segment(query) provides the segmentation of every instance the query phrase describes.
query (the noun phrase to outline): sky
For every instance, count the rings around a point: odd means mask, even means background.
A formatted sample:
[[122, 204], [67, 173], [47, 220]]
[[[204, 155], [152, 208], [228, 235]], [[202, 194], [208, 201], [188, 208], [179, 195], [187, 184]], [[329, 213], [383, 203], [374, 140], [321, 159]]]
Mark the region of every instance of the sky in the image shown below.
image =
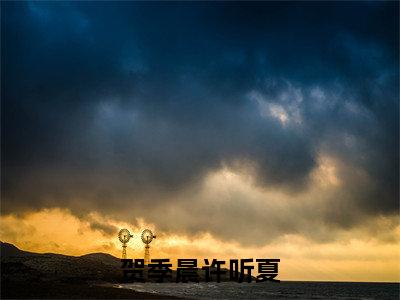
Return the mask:
[[399, 164], [399, 4], [391, 1], [321, 2], [30, 2], [1, 2], [2, 83], [1, 120], [2, 155], [0, 239], [30, 251], [53, 252], [75, 255], [98, 251], [120, 256], [121, 246], [116, 237], [119, 229], [125, 227], [135, 234], [128, 248], [128, 255], [143, 256], [143, 246], [138, 238], [142, 229], [151, 228], [159, 237], [152, 243], [152, 257], [245, 258], [275, 257], [281, 259], [280, 279], [298, 280], [400, 281]]

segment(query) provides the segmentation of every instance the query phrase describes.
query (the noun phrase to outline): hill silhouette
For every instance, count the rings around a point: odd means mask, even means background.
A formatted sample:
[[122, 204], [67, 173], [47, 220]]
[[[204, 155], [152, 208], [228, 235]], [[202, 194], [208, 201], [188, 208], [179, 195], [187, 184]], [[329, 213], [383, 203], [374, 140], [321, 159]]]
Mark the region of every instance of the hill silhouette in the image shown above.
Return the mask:
[[31, 255], [35, 255], [35, 253], [31, 252], [23, 251], [18, 248], [12, 244], [6, 243], [0, 241], [0, 254], [2, 259], [6, 259], [11, 257], [24, 256]]
[[1, 292], [0, 299], [179, 299], [175, 297], [138, 292], [132, 290], [116, 288], [117, 285], [109, 284], [118, 282], [121, 278], [120, 259], [105, 253], [95, 253], [79, 256], [72, 256], [50, 253], [46, 253], [42, 254], [24, 251], [9, 243], [0, 242], [1, 268]]
[[[99, 299], [110, 298], [125, 299], [130, 298], [151, 299], [155, 297], [158, 299], [166, 299], [177, 298], [160, 295], [156, 295], [136, 292], [131, 290], [114, 288], [122, 281], [121, 259], [105, 253], [93, 253], [80, 256], [72, 256], [60, 254], [48, 253], [41, 254], [32, 252], [24, 251], [9, 243], [0, 242], [1, 268], [1, 298], [95, 298]], [[204, 273], [200, 269], [200, 281], [205, 282]], [[229, 280], [229, 276], [222, 276], [220, 281], [225, 281]], [[176, 277], [176, 271], [172, 270], [172, 281]], [[225, 268], [222, 270], [229, 274], [229, 270]]]
[[[24, 251], [19, 249], [13, 245], [8, 243], [1, 242], [1, 259], [2, 267], [6, 269], [12, 268], [13, 272], [9, 277], [13, 280], [18, 280], [18, 276], [22, 276], [24, 279], [30, 274], [36, 278], [40, 278], [46, 280], [71, 281], [81, 282], [85, 280], [94, 281], [121, 282], [122, 278], [121, 263], [120, 259], [109, 254], [103, 253], [93, 253], [80, 256], [72, 256], [50, 253], [46, 253], [42, 254]], [[204, 272], [199, 271], [200, 281], [205, 281]], [[228, 275], [230, 271], [226, 268], [220, 268]], [[227, 276], [221, 276], [221, 281], [228, 280]], [[172, 277], [176, 278], [176, 271], [172, 270]], [[210, 268], [214, 271], [216, 269]]]
[[[120, 259], [108, 254], [102, 253], [96, 253], [79, 256], [71, 256], [59, 254], [49, 253], [40, 254], [21, 250], [12, 244], [1, 242], [1, 259], [2, 269], [8, 271], [12, 271], [12, 273], [2, 272], [2, 280], [9, 280], [18, 281], [20, 275], [24, 281], [30, 273], [35, 279], [67, 281], [98, 280], [110, 281], [114, 282], [121, 278], [121, 272], [120, 268], [121, 264]], [[25, 273], [29, 270], [28, 275]]]

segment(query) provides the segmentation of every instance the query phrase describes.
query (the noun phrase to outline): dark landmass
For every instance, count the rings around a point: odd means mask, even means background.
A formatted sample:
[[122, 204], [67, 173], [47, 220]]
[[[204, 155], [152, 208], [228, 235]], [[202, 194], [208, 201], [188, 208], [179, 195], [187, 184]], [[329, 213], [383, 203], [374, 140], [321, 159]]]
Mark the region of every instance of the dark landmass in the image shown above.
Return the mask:
[[108, 254], [100, 253], [95, 253], [76, 257], [51, 253], [41, 254], [23, 251], [11, 244], [0, 242], [1, 268], [1, 299], [122, 299], [179, 299], [175, 297], [159, 295], [137, 292], [127, 289], [121, 289], [110, 286], [104, 286], [104, 283], [116, 283], [122, 281], [121, 263], [120, 259]]
[[[124, 282], [122, 272], [120, 259], [111, 255], [103, 253], [95, 253], [79, 256], [72, 256], [50, 253], [40, 254], [21, 250], [11, 244], [0, 242], [1, 248], [1, 299], [10, 298], [42, 298], [58, 298], [63, 298], [128, 299], [178, 299], [173, 297], [136, 292], [131, 290], [113, 287], [113, 284]], [[221, 275], [221, 281], [229, 281], [229, 269], [222, 269], [227, 275]], [[200, 270], [198, 274], [201, 282], [205, 282], [204, 271]], [[174, 281], [176, 277], [176, 271], [172, 270], [172, 279], [164, 281]], [[216, 275], [212, 275], [214, 282]], [[212, 267], [210, 271], [216, 271]]]
[[29, 279], [36, 280], [69, 281], [67, 282], [75, 281], [80, 282], [88, 280], [99, 280], [116, 282], [121, 280], [121, 263], [119, 259], [111, 255], [102, 253], [97, 253], [80, 256], [72, 256], [49, 253], [41, 254], [23, 251], [11, 244], [5, 243], [1, 243], [1, 254], [2, 280], [20, 281]]

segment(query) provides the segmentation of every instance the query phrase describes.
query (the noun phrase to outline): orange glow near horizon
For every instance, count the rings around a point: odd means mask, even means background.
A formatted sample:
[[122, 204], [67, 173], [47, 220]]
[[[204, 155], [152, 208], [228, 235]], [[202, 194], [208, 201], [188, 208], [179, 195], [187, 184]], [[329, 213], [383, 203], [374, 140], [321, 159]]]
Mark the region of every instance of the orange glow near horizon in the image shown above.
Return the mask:
[[[234, 242], [221, 241], [208, 233], [198, 235], [191, 237], [164, 233], [159, 231], [151, 224], [147, 224], [142, 220], [138, 220], [138, 228], [126, 223], [107, 220], [108, 223], [120, 228], [128, 228], [134, 236], [128, 244], [128, 257], [139, 258], [143, 257], [144, 247], [140, 239], [140, 233], [145, 227], [156, 231], [157, 237], [151, 244], [151, 257], [170, 258], [174, 265], [177, 258], [198, 258], [200, 266], [204, 258], [215, 258], [227, 260], [231, 258], [281, 258], [279, 276], [281, 280], [345, 281], [369, 281], [396, 282], [400, 281], [400, 246], [398, 242], [383, 242], [371, 237], [363, 239], [350, 238], [345, 240], [327, 243], [319, 243], [313, 242], [299, 235], [285, 235], [271, 243], [260, 247], [256, 246], [244, 246]], [[120, 258], [121, 252], [121, 246], [116, 235], [108, 236], [91, 228], [88, 222], [79, 219], [71, 214], [68, 210], [56, 209], [46, 209], [18, 217], [14, 215], [5, 215], [1, 217], [1, 224], [0, 237], [2, 241], [11, 243], [23, 250], [42, 253], [51, 252], [76, 256], [96, 252], [105, 252]], [[396, 235], [400, 237], [400, 228], [396, 227]]]

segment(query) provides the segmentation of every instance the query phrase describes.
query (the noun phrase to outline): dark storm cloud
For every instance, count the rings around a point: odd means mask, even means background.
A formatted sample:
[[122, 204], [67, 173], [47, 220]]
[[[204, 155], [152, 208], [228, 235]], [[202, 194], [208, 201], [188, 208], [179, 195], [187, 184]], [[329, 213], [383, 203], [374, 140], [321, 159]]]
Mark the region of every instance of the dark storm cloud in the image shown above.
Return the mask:
[[99, 231], [104, 235], [109, 236], [115, 235], [114, 236], [118, 233], [118, 228], [112, 225], [105, 223], [100, 222], [93, 220], [92, 219], [89, 223], [91, 229]]
[[[140, 208], [153, 206], [157, 213], [166, 206], [185, 206], [197, 197], [190, 197], [206, 174], [242, 159], [255, 164], [257, 185], [262, 188], [278, 188], [290, 194], [300, 192], [307, 188], [310, 174], [317, 166], [318, 155], [322, 150], [366, 174], [372, 185], [354, 177], [352, 171], [345, 170], [342, 175], [346, 183], [339, 195], [327, 195], [343, 203], [321, 212], [322, 221], [345, 227], [360, 222], [359, 214], [337, 213], [342, 209], [353, 208], [367, 214], [395, 214], [398, 210], [398, 29], [397, 4], [391, 2], [334, 4], [302, 3], [178, 3], [75, 3], [18, 2], [2, 4], [2, 144], [3, 148], [2, 209], [4, 213], [53, 206], [68, 207], [78, 215], [94, 210], [115, 216], [148, 217], [153, 222], [168, 226], [156, 213], [143, 212]], [[238, 215], [247, 217], [256, 212], [251, 207], [246, 210], [230, 205], [225, 220], [232, 222]], [[296, 226], [289, 221], [277, 222], [280, 233], [293, 231]], [[189, 226], [194, 231], [212, 230], [200, 221]], [[265, 224], [259, 215], [258, 224]]]

